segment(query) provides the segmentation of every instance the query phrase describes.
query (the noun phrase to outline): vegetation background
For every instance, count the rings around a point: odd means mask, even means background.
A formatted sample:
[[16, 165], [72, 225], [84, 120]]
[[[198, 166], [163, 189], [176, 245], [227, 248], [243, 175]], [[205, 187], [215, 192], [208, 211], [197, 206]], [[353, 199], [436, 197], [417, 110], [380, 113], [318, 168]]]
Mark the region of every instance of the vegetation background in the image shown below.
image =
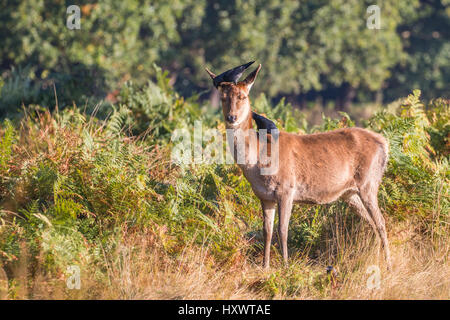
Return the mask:
[[[0, 298], [12, 299], [72, 298], [182, 299], [217, 298], [306, 298], [347, 299], [450, 298], [449, 236], [450, 114], [449, 102], [450, 52], [450, 1], [380, 1], [382, 29], [372, 30], [366, 27], [368, 1], [345, 0], [297, 1], [167, 1], [131, 0], [81, 1], [81, 30], [69, 30], [66, 25], [68, 1], [8, 1], [1, 1], [0, 22]], [[237, 166], [214, 164], [174, 165], [170, 159], [172, 133], [178, 128], [192, 128], [195, 120], [201, 120], [204, 127], [224, 130], [216, 94], [203, 67], [207, 66], [217, 73], [252, 59], [264, 64], [252, 93], [252, 108], [276, 121], [281, 129], [302, 134], [358, 124], [383, 134], [390, 141], [391, 157], [379, 196], [392, 245], [394, 268], [387, 272], [374, 233], [343, 204], [295, 207], [289, 232], [290, 264], [283, 266], [274, 241], [272, 269], [262, 271], [262, 222], [259, 204]], [[70, 290], [65, 283], [74, 264], [81, 269], [81, 290]], [[368, 266], [380, 266], [381, 280], [379, 289], [368, 288]], [[338, 276], [327, 274], [326, 267], [333, 265]]]

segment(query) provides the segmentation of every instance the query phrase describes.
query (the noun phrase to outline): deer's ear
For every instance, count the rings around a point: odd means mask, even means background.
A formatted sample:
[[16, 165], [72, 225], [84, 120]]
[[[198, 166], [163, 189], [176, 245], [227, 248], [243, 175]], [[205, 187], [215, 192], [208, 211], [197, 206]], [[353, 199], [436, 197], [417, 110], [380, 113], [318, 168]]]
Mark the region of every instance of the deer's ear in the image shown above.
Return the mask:
[[213, 73], [207, 68], [205, 68], [206, 71], [214, 81], [215, 78], [217, 76]]
[[246, 79], [241, 82], [246, 86], [249, 92], [253, 84], [256, 79], [257, 75], [259, 72], [261, 68], [261, 64], [259, 64], [259, 66], [245, 78]]

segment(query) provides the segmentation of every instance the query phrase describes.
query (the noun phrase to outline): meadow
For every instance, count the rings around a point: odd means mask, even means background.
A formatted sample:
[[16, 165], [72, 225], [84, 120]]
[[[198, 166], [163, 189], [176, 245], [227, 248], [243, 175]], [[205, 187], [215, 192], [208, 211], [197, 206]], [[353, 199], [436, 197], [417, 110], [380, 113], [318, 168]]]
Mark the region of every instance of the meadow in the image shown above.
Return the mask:
[[[5, 299], [450, 299], [450, 204], [449, 197], [450, 111], [448, 99], [436, 98], [424, 103], [418, 90], [387, 106], [379, 106], [368, 120], [353, 119], [344, 113], [334, 118], [323, 116], [318, 125], [312, 125], [301, 112], [282, 100], [275, 106], [263, 95], [252, 97], [252, 109], [274, 120], [282, 130], [303, 134], [356, 125], [355, 120], [363, 126], [384, 135], [390, 142], [390, 160], [379, 194], [379, 203], [386, 221], [393, 259], [393, 270], [387, 270], [379, 243], [372, 229], [342, 203], [320, 206], [295, 206], [289, 229], [289, 264], [283, 265], [276, 238], [273, 243], [271, 269], [262, 270], [262, 216], [259, 202], [237, 166], [224, 164], [194, 164], [180, 166], [171, 162], [171, 136], [176, 128], [193, 128], [194, 121], [201, 120], [205, 128], [217, 128], [225, 132], [221, 112], [194, 96], [186, 99], [177, 93], [169, 83], [168, 75], [158, 71], [154, 81], [140, 87], [129, 83], [122, 88], [113, 106], [99, 105], [91, 110], [82, 106], [62, 107], [57, 104], [52, 111], [37, 105], [24, 106], [20, 116], [0, 123], [0, 298]], [[70, 289], [67, 284], [73, 266], [80, 268], [80, 289]], [[374, 287], [370, 285], [374, 270], [380, 270], [380, 284]], [[334, 266], [337, 275], [327, 273], [327, 266]]]

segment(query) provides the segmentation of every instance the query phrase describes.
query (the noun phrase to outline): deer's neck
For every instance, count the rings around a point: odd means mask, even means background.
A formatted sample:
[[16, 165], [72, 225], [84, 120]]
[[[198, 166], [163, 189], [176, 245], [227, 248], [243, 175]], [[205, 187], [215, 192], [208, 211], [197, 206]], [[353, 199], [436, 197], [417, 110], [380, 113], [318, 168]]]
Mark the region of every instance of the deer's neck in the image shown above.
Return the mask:
[[[232, 130], [234, 138], [233, 149], [233, 156], [236, 163], [240, 166], [243, 171], [255, 165], [258, 153], [258, 137], [256, 132], [253, 128], [252, 117], [252, 112], [250, 106], [249, 108], [248, 115], [237, 127], [233, 127]], [[238, 154], [241, 153], [241, 156]]]
[[235, 130], [239, 129], [243, 131], [247, 131], [251, 129], [253, 129], [252, 116], [252, 111], [250, 106], [249, 105], [247, 117], [236, 127], [235, 126]]

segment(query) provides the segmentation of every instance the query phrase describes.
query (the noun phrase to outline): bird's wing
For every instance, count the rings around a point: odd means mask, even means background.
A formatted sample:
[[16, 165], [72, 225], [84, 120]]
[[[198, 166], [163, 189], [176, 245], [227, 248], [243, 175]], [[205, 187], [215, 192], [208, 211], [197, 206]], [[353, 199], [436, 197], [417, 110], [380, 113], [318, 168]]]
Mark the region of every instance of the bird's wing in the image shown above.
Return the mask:
[[236, 83], [242, 75], [245, 70], [252, 64], [256, 61], [252, 61], [234, 68], [228, 70], [215, 77], [213, 82], [216, 87], [222, 82], [234, 82]]
[[252, 112], [252, 117], [255, 121], [258, 130], [262, 129], [266, 129], [267, 131], [267, 133], [271, 133], [271, 130], [278, 130], [274, 122], [254, 112]]

